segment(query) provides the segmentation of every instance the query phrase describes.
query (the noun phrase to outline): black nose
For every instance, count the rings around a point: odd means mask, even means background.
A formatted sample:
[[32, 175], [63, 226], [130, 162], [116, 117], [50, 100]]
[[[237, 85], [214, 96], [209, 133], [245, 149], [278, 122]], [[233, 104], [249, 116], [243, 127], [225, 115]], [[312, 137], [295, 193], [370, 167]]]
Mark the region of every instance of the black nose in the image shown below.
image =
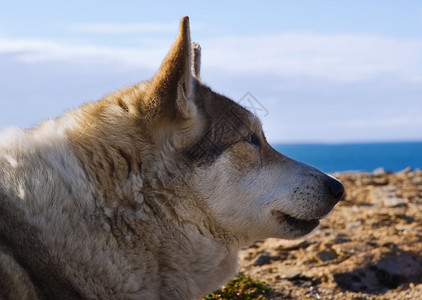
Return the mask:
[[329, 177], [327, 184], [330, 192], [332, 195], [336, 203], [343, 197], [345, 190], [343, 185], [337, 180], [335, 178]]

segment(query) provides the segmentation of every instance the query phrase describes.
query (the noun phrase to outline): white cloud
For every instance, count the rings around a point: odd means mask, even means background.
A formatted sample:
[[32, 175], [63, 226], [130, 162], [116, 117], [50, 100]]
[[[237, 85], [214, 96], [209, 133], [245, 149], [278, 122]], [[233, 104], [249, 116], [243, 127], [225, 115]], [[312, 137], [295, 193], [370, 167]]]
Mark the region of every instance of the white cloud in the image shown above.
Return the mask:
[[374, 36], [356, 35], [329, 35], [292, 33], [260, 37], [234, 38], [215, 39], [204, 51], [205, 65], [226, 70], [232, 72], [254, 72], [287, 76], [301, 76], [338, 81], [357, 81], [370, 79], [379, 76], [395, 76], [407, 81], [422, 81], [422, 40], [404, 40]]
[[149, 23], [128, 23], [124, 24], [116, 23], [84, 23], [74, 24], [69, 27], [70, 31], [87, 33], [104, 34], [117, 34], [140, 33], [150, 33], [169, 32], [173, 33], [177, 27], [172, 23], [147, 22]]
[[[405, 128], [411, 128], [413, 129], [418, 128], [422, 129], [422, 119], [418, 116], [412, 116], [409, 114], [400, 116], [381, 117], [370, 119], [366, 118], [366, 119], [361, 118], [357, 118], [345, 121], [344, 124], [347, 127], [354, 129], [368, 129], [368, 128], [380, 130], [389, 130], [400, 127]], [[421, 132], [420, 130], [417, 131]]]
[[[331, 35], [296, 33], [256, 37], [228, 37], [204, 40], [202, 44], [203, 51], [204, 67], [234, 74], [249, 74], [287, 76], [300, 76], [338, 82], [363, 81], [384, 76], [391, 77], [406, 81], [422, 82], [422, 40], [402, 39], [360, 35]], [[167, 46], [163, 46], [162, 39], [154, 39], [149, 42], [151, 46], [129, 47], [104, 47], [93, 44], [91, 45], [60, 42], [52, 40], [0, 38], [0, 53], [14, 53], [17, 59], [24, 62], [60, 61], [83, 62], [113, 62], [132, 67], [157, 68], [173, 40], [168, 41]], [[138, 30], [167, 30], [167, 24], [146, 24], [119, 25], [111, 24], [89, 24], [78, 28], [82, 30], [115, 31], [113, 32]]]
[[[378, 115], [374, 114], [363, 116], [361, 112], [357, 110], [350, 116], [344, 116], [330, 117], [330, 112], [329, 107], [324, 107], [327, 113], [319, 112], [317, 107], [313, 107], [307, 112], [316, 111], [315, 115], [307, 115], [304, 119], [303, 117], [300, 105], [286, 111], [280, 106], [270, 107], [270, 113], [267, 117], [262, 118], [265, 131], [270, 142], [275, 143], [280, 143], [287, 142], [291, 143], [314, 142], [345, 142], [368, 141], [409, 140], [421, 140], [422, 136], [422, 120], [419, 114], [422, 110], [418, 107], [414, 107], [414, 112], [406, 111], [394, 113]], [[341, 108], [336, 113], [341, 113]], [[405, 101], [402, 105], [407, 105]], [[372, 101], [371, 98], [366, 101]]]
[[159, 47], [151, 47], [146, 49], [124, 48], [118, 48], [104, 47], [93, 45], [78, 45], [47, 40], [35, 39], [0, 39], [0, 54], [13, 54], [16, 60], [27, 63], [38, 63], [54, 61], [88, 63], [117, 63], [133, 67], [143, 67], [148, 69], [152, 68], [156, 69], [159, 65], [167, 50]]

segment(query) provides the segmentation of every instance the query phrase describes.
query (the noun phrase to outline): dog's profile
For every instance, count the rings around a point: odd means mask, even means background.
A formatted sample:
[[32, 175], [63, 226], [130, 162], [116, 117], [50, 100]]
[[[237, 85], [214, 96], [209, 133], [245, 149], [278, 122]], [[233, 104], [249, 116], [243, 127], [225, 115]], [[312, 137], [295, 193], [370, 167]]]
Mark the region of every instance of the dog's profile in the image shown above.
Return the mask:
[[343, 186], [335, 179], [311, 167], [278, 154], [267, 142], [258, 119], [235, 102], [215, 92], [200, 82], [200, 46], [190, 42], [189, 18], [183, 17], [178, 36], [155, 76], [150, 80], [116, 92], [97, 102], [89, 103], [54, 120], [49, 120], [30, 130], [8, 129], [0, 135], [0, 299], [196, 299], [219, 287], [237, 271], [237, 250], [255, 240], [272, 237], [291, 239], [304, 236], [317, 227], [319, 220], [328, 214], [343, 195]]

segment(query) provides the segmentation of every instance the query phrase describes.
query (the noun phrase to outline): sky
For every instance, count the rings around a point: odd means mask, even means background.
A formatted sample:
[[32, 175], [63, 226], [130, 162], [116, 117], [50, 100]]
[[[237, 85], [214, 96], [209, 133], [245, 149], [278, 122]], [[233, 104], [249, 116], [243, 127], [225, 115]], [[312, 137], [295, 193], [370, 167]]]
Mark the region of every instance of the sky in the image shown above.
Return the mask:
[[272, 143], [338, 143], [396, 141], [422, 141], [422, 1], [403, 1], [380, 0], [330, 1], [215, 1], [211, 2], [191, 1], [78, 1], [6, 1], [0, 0], [0, 130], [12, 126], [30, 128], [44, 119], [56, 117], [89, 101], [96, 101], [114, 90], [149, 79], [154, 75], [176, 36], [180, 18], [185, 15], [190, 16], [192, 40], [200, 43], [202, 50], [201, 80], [213, 89], [250, 108], [261, 118], [267, 138]]

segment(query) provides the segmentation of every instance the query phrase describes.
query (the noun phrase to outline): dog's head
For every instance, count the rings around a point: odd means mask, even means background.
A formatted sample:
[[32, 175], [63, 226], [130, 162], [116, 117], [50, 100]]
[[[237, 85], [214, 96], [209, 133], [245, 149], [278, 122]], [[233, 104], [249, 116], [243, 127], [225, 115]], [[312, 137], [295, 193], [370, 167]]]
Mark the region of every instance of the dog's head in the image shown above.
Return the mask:
[[195, 43], [191, 47], [189, 27], [189, 21], [186, 17], [182, 19], [178, 37], [158, 72], [149, 85], [150, 99], [155, 99], [159, 113], [169, 133], [160, 135], [174, 150], [174, 165], [179, 165], [183, 161], [180, 173], [184, 181], [181, 185], [188, 185], [190, 193], [201, 203], [212, 218], [226, 230], [250, 240], [269, 237], [294, 238], [308, 234], [319, 224], [319, 220], [329, 214], [344, 192], [342, 184], [335, 179], [309, 166], [291, 159], [278, 153], [267, 142], [260, 122], [254, 115], [233, 101], [213, 91], [200, 82], [200, 47]]
[[[335, 179], [311, 167], [279, 154], [267, 142], [260, 122], [253, 114], [233, 101], [215, 92], [200, 82], [200, 47], [190, 41], [189, 19], [185, 17], [181, 22], [179, 33], [172, 47], [155, 76], [150, 81], [117, 93], [105, 100], [114, 104], [107, 110], [99, 105], [84, 109], [95, 111], [97, 124], [100, 118], [103, 124], [96, 127], [103, 132], [115, 132], [112, 134], [103, 134], [102, 139], [108, 139], [115, 144], [117, 140], [121, 145], [115, 145], [116, 153], [114, 161], [119, 163], [123, 171], [113, 167], [114, 176], [126, 179], [137, 169], [131, 165], [142, 166], [145, 187], [149, 177], [154, 177], [160, 182], [164, 182], [162, 193], [181, 195], [179, 200], [197, 206], [216, 227], [222, 235], [232, 235], [246, 242], [267, 237], [296, 238], [307, 234], [317, 227], [319, 220], [328, 214], [343, 195], [343, 186]], [[93, 177], [100, 178], [98, 166], [93, 169]], [[121, 126], [125, 122], [130, 122], [130, 126]], [[107, 162], [98, 161], [103, 165]]]

